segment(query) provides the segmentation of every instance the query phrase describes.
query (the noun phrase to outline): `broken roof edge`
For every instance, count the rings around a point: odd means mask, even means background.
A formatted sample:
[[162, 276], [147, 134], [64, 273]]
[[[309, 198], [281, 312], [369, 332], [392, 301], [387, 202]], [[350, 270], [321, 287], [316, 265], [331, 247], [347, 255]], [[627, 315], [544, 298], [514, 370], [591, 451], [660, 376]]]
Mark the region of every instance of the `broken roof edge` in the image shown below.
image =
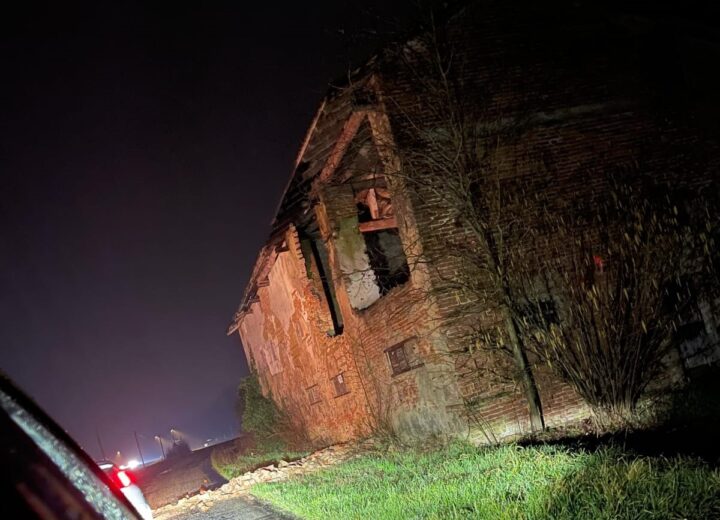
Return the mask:
[[[226, 334], [231, 335], [238, 330], [241, 319], [248, 311], [257, 293], [259, 280], [272, 256], [273, 252], [285, 237], [287, 230], [296, 223], [293, 218], [277, 219], [281, 214], [282, 205], [288, 195], [294, 179], [303, 173], [298, 168], [310, 143], [317, 128], [318, 122], [327, 106], [333, 102], [349, 102], [340, 100], [342, 94], [352, 90], [365, 88], [369, 85], [375, 91], [378, 87], [378, 72], [373, 70], [374, 62], [365, 69], [356, 69], [353, 73], [355, 80], [349, 79], [346, 87], [333, 86], [323, 99], [319, 108], [309, 127], [296, 159], [294, 168], [276, 208], [271, 225], [271, 232], [258, 254], [250, 277], [246, 285], [241, 302], [227, 329]], [[334, 139], [340, 139], [347, 129], [344, 124]], [[365, 109], [356, 110], [350, 109], [350, 120], [354, 114], [365, 113]], [[330, 157], [324, 157], [324, 161], [328, 161]], [[377, 57], [373, 57], [372, 62]]]
[[[289, 227], [293, 225], [292, 220], [278, 221], [282, 206], [287, 197], [293, 181], [301, 173], [298, 169], [316, 132], [319, 121], [329, 104], [339, 99], [344, 93], [370, 84], [373, 89], [379, 89], [381, 64], [397, 46], [403, 47], [410, 44], [426, 31], [424, 26], [406, 34], [400, 35], [398, 40], [387, 42], [365, 62], [329, 83], [326, 93], [323, 97], [299, 148], [290, 176], [277, 203], [271, 225], [270, 235], [258, 253], [251, 275], [245, 287], [242, 300], [225, 333], [230, 336], [238, 330], [242, 318], [248, 311], [258, 290], [258, 277], [267, 264], [271, 256], [268, 252], [275, 248], [279, 237], [284, 237]], [[473, 0], [457, 0], [448, 4], [437, 21], [445, 23], [462, 12]]]
[[317, 123], [321, 116], [328, 100], [327, 94], [322, 100], [320, 105], [313, 118], [304, 138], [296, 157], [292, 171], [285, 185], [282, 193], [276, 205], [273, 218], [271, 225], [274, 223], [280, 211], [283, 202], [292, 183], [297, 173], [298, 164], [299, 165], [316, 128]]
[[[404, 47], [409, 45], [427, 31], [427, 27], [421, 26], [400, 34], [396, 39], [386, 42], [365, 61], [334, 80], [328, 82], [328, 87], [312, 120], [306, 132], [294, 161], [293, 169], [275, 209], [272, 225], [280, 211], [281, 207], [294, 178], [296, 177], [298, 168], [317, 128], [318, 123], [327, 105], [348, 89], [361, 88], [366, 83], [373, 83], [380, 75], [380, 66], [394, 47]], [[451, 0], [435, 13], [431, 13], [431, 16], [439, 15], [435, 21], [442, 24], [461, 14], [467, 6], [477, 0]]]
[[316, 111], [311, 123], [306, 132], [295, 159], [291, 173], [285, 185], [282, 193], [276, 205], [273, 218], [270, 224], [273, 226], [276, 222], [277, 217], [281, 210], [282, 205], [291, 186], [298, 173], [298, 169], [316, 130], [319, 121], [327, 105], [338, 97], [343, 92], [356, 87], [353, 81], [364, 82], [374, 75], [373, 69], [378, 61], [379, 54], [375, 54], [361, 66], [353, 70], [346, 75], [340, 77], [337, 81], [329, 83], [328, 88], [320, 103], [319, 107]]
[[243, 316], [247, 313], [255, 298], [260, 287], [258, 281], [264, 276], [268, 274], [267, 268], [269, 263], [276, 259], [278, 251], [278, 246], [282, 246], [285, 240], [286, 233], [292, 224], [288, 223], [283, 229], [271, 235], [260, 249], [253, 265], [251, 275], [245, 287], [242, 299], [227, 328], [226, 335], [229, 336], [235, 333], [238, 329]]
[[309, 126], [296, 157], [292, 171], [275, 208], [273, 215], [270, 234], [258, 253], [249, 279], [245, 287], [240, 305], [234, 314], [226, 331], [227, 336], [234, 334], [239, 328], [241, 319], [247, 312], [257, 291], [257, 279], [261, 269], [265, 266], [268, 259], [267, 251], [270, 246], [274, 244], [279, 236], [283, 236], [292, 223], [287, 221], [278, 224], [278, 218], [282, 205], [286, 198], [293, 181], [298, 174], [298, 168], [306, 151], [308, 146], [312, 139], [318, 123], [328, 103], [336, 97], [340, 88], [331, 84], [322, 100]]

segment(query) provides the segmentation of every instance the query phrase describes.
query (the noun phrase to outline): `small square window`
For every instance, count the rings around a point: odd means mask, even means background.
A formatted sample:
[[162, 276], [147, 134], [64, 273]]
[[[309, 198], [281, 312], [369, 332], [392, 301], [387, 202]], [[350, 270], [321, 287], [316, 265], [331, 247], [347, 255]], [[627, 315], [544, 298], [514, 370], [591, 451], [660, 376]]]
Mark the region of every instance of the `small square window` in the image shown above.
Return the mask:
[[333, 384], [334, 384], [335, 392], [336, 397], [338, 397], [349, 393], [349, 389], [348, 389], [344, 375], [344, 373], [340, 373], [332, 378]]
[[418, 358], [415, 348], [415, 341], [410, 339], [386, 349], [387, 354], [393, 376], [413, 369], [424, 365]]
[[307, 388], [308, 397], [310, 404], [315, 404], [321, 402], [320, 390], [317, 384]]
[[519, 308], [522, 316], [523, 324], [530, 329], [537, 329], [549, 331], [551, 325], [560, 323], [557, 307], [555, 301], [550, 298], [545, 299], [540, 299], [527, 304]]
[[410, 367], [408, 362], [404, 344], [401, 344], [390, 348], [387, 352], [393, 375], [407, 371]]

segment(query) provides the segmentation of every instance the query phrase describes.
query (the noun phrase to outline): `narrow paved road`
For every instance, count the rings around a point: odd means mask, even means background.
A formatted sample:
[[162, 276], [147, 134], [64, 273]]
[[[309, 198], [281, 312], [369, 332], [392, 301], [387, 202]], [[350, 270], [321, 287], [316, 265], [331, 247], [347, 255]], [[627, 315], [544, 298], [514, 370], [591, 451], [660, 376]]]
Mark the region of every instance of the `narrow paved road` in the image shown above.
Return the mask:
[[[215, 471], [211, 462], [212, 446], [157, 463], [135, 472], [138, 478], [138, 483], [142, 489], [150, 506], [155, 510], [169, 504], [176, 504], [179, 499], [197, 494], [202, 490], [213, 490], [228, 482]], [[162, 520], [287, 520], [291, 518], [275, 511], [268, 506], [246, 496], [231, 496], [210, 500], [208, 494], [204, 494], [203, 507], [198, 507], [197, 502], [181, 506], [161, 509], [155, 513], [155, 519]]]
[[150, 506], [154, 509], [164, 505], [176, 502], [179, 498], [197, 493], [201, 489], [214, 489], [227, 482], [223, 477], [216, 472], [212, 466], [210, 458], [212, 451], [211, 447], [159, 462], [137, 472], [139, 484], [143, 491]]

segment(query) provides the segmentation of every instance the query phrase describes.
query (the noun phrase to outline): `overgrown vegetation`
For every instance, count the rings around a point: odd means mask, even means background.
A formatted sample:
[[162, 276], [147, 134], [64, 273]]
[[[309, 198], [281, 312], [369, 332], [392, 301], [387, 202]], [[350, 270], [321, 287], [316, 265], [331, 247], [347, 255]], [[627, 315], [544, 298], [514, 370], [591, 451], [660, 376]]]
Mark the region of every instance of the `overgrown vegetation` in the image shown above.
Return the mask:
[[526, 122], [515, 114], [498, 114], [492, 107], [496, 93], [491, 85], [466, 76], [465, 57], [458, 49], [447, 27], [431, 14], [419, 36], [410, 43], [397, 49], [395, 60], [405, 76], [411, 79], [414, 104], [407, 106], [403, 99], [390, 98], [388, 102], [399, 115], [399, 124], [394, 129], [399, 146], [391, 142], [382, 144], [397, 153], [400, 160], [399, 170], [389, 175], [396, 184], [401, 184], [419, 204], [437, 204], [445, 209], [445, 235], [435, 247], [425, 244], [419, 257], [409, 259], [413, 266], [429, 270], [434, 278], [429, 296], [441, 299], [451, 296], [457, 303], [452, 310], [445, 308], [443, 318], [452, 326], [456, 353], [483, 348], [491, 355], [500, 354], [498, 362], [482, 364], [494, 367], [477, 374], [479, 380], [494, 379], [495, 386], [520, 388], [526, 399], [532, 431], [542, 431], [545, 426], [542, 404], [524, 339], [519, 328], [517, 296], [513, 291], [514, 257], [528, 222], [532, 222], [528, 201], [544, 187], [536, 175], [526, 175], [516, 181], [508, 181], [514, 171], [537, 171], [536, 158], [527, 148], [522, 137]]
[[287, 461], [296, 460], [308, 454], [308, 451], [298, 451], [290, 449], [282, 442], [273, 443], [268, 441], [252, 447], [243, 442], [243, 439], [236, 439], [233, 443], [224, 445], [217, 448], [211, 454], [212, 465], [220, 474], [228, 480], [261, 467], [278, 463], [282, 460]]
[[263, 395], [256, 374], [250, 374], [241, 380], [238, 390], [238, 401], [236, 408], [240, 416], [242, 428], [247, 435], [239, 438], [231, 443], [220, 446], [214, 449], [211, 456], [213, 467], [228, 480], [246, 472], [284, 460], [295, 460], [307, 454], [305, 439], [291, 424], [287, 417], [278, 409], [274, 402]]
[[683, 197], [674, 196], [667, 188], [635, 174], [636, 185], [629, 184], [627, 171], [609, 177], [607, 192], [581, 207], [573, 207], [563, 218], [545, 213], [544, 227], [560, 246], [554, 246], [545, 238], [540, 241], [551, 246], [556, 254], [539, 257], [518, 269], [519, 293], [525, 303], [526, 317], [520, 326], [535, 350], [595, 411], [601, 425], [628, 424], [637, 416], [636, 408], [647, 387], [663, 373], [665, 357], [678, 349], [682, 338], [677, 332], [703, 294], [711, 298], [713, 288], [706, 275], [709, 266], [702, 261], [704, 249], [709, 249], [710, 237], [700, 231], [706, 228], [704, 211], [697, 220], [681, 205]]
[[[498, 389], [519, 388], [524, 394], [533, 431], [545, 428], [543, 406], [535, 379], [535, 371], [543, 363], [574, 388], [596, 413], [599, 428], [625, 427], [638, 421], [637, 405], [649, 384], [663, 372], [663, 362], [683, 340], [678, 332], [701, 298], [712, 302], [718, 295], [717, 248], [718, 227], [716, 186], [691, 186], [663, 172], [637, 148], [615, 158], [577, 164], [560, 192], [554, 180], [563, 159], [546, 142], [535, 140], [537, 99], [525, 99], [521, 89], [511, 91], [518, 101], [504, 107], [506, 93], [467, 74], [464, 53], [444, 27], [431, 16], [423, 34], [397, 50], [396, 62], [412, 82], [397, 99], [387, 98], [398, 118], [394, 138], [384, 145], [399, 154], [399, 171], [388, 175], [418, 203], [446, 207], [445, 234], [438, 245], [426, 244], [419, 258], [410, 258], [412, 266], [427, 269], [433, 275], [432, 296], [456, 303], [442, 315], [450, 326], [458, 361], [466, 360], [467, 374], [475, 373], [480, 384]], [[685, 175], [690, 178], [709, 177], [707, 159], [678, 147], [676, 154], [683, 154]], [[474, 395], [465, 401], [469, 412], [482, 425], [482, 409]], [[488, 356], [480, 365], [473, 356], [479, 350]], [[407, 88], [415, 95], [412, 105], [404, 100]]]
[[243, 404], [237, 407], [240, 412], [240, 418], [243, 431], [262, 439], [277, 437], [280, 432], [280, 424], [282, 415], [272, 400], [263, 396], [256, 374], [250, 374], [241, 380], [238, 390], [238, 402]]
[[466, 444], [454, 444], [444, 449], [425, 453], [408, 451], [385, 454], [370, 454], [324, 471], [280, 483], [257, 485], [252, 490], [253, 494], [285, 510], [307, 519], [344, 518], [372, 518], [395, 519], [418, 518], [446, 519], [461, 518], [520, 519], [617, 519], [720, 518], [720, 472], [689, 458], [654, 458], [638, 457], [614, 448], [603, 448], [596, 452], [574, 451], [556, 447], [521, 448], [516, 446], [480, 449]]

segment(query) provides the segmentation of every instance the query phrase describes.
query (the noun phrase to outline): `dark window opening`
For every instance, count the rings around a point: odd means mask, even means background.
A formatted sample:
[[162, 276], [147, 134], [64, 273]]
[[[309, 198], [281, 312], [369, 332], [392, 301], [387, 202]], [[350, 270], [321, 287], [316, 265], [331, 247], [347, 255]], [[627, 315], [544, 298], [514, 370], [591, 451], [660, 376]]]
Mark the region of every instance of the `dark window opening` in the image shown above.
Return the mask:
[[684, 321], [688, 321], [688, 316], [693, 313], [694, 308], [686, 303], [696, 300], [698, 294], [693, 283], [692, 278], [688, 275], [680, 275], [680, 276], [666, 283], [661, 287], [663, 296], [662, 304], [664, 312], [679, 314], [678, 318]]
[[310, 404], [315, 404], [321, 402], [320, 390], [317, 384], [307, 388], [308, 399]]
[[409, 279], [409, 269], [401, 240], [397, 228], [394, 210], [388, 188], [378, 186], [361, 190], [356, 193], [355, 198], [358, 214], [359, 230], [363, 234], [370, 265], [375, 275], [381, 295], [385, 295], [393, 288], [406, 283]]
[[335, 390], [335, 396], [338, 397], [349, 393], [350, 391], [347, 386], [345, 378], [342, 372], [341, 373], [332, 378]]
[[690, 369], [704, 365], [715, 363], [720, 359], [720, 347], [718, 343], [717, 322], [713, 315], [712, 307], [700, 297], [700, 292], [697, 287], [697, 282], [693, 280], [692, 276], [687, 274], [680, 276], [661, 287], [663, 298], [662, 304], [664, 312], [673, 314], [676, 326], [673, 336], [673, 342], [678, 345], [680, 354], [686, 368]]
[[404, 344], [390, 348], [387, 352], [393, 375], [395, 375], [409, 370], [410, 368], [405, 351]]
[[528, 303], [522, 306], [520, 310], [525, 328], [532, 329], [548, 330], [552, 324], [559, 324], [559, 316], [555, 302], [551, 299], [543, 299]]
[[352, 95], [353, 105], [359, 108], [367, 107], [376, 105], [378, 103], [377, 96], [375, 92], [372, 88], [367, 87], [365, 88], [357, 89], [353, 91]]
[[372, 215], [370, 209], [366, 204], [362, 202], [358, 202], [356, 206], [358, 211], [358, 222], [363, 223], [368, 222], [372, 220]]
[[364, 233], [365, 243], [370, 265], [374, 272], [381, 295], [387, 294], [391, 289], [407, 282], [409, 278], [409, 269], [398, 232], [392, 228], [387, 230]]
[[386, 353], [390, 364], [391, 370], [393, 376], [406, 372], [424, 365], [417, 357], [417, 353], [415, 352], [414, 343], [412, 340], [408, 340], [386, 349]]

